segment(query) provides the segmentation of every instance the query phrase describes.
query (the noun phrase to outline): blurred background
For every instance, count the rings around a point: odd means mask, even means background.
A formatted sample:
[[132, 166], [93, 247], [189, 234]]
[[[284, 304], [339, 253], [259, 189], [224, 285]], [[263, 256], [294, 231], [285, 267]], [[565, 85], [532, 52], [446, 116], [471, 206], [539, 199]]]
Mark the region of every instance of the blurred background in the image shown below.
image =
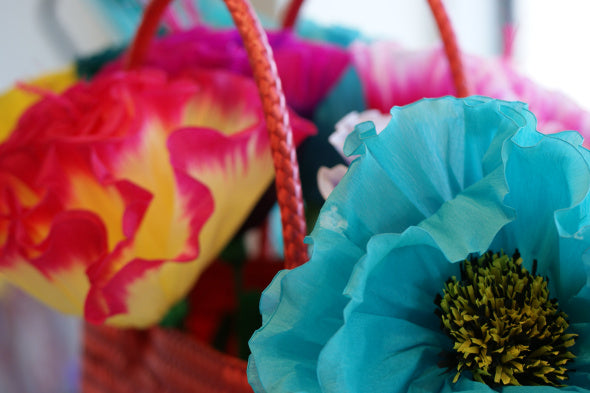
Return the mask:
[[[510, 26], [515, 35], [511, 60], [519, 71], [542, 86], [563, 92], [590, 111], [590, 53], [583, 44], [590, 35], [590, 25], [586, 21], [590, 6], [588, 0], [563, 0], [559, 2], [544, 0], [446, 0], [445, 5], [455, 28], [459, 44], [463, 51], [486, 57], [497, 57], [504, 53], [505, 27]], [[0, 64], [0, 91], [7, 89], [17, 81], [24, 81], [44, 73], [65, 67], [75, 59], [87, 56], [111, 47], [125, 44], [133, 34], [144, 0], [7, 0], [0, 2], [0, 48], [4, 49]], [[0, 292], [0, 392], [68, 393], [77, 391], [79, 336], [79, 320], [58, 315], [16, 290], [5, 286]], [[302, 18], [326, 25], [340, 25], [359, 30], [367, 37], [392, 39], [409, 48], [428, 48], [438, 44], [438, 34], [426, 1], [390, 0], [364, 0], [361, 10], [356, 0], [308, 0], [302, 11]], [[254, 0], [255, 5], [269, 26], [280, 17], [285, 0]], [[223, 7], [221, 0], [208, 0], [215, 7]], [[176, 0], [187, 6], [192, 0]]]
[[[445, 4], [456, 31], [461, 48], [467, 52], [487, 56], [496, 56], [502, 53], [502, 28], [510, 22], [516, 31], [513, 62], [521, 72], [541, 85], [564, 92], [586, 109], [590, 109], [590, 89], [585, 87], [589, 84], [590, 54], [583, 45], [586, 37], [590, 36], [590, 25], [585, 20], [590, 11], [590, 3], [586, 0], [563, 0], [559, 2], [543, 0], [446, 0]], [[21, 0], [17, 2], [0, 1], [0, 46], [4, 54], [0, 63], [0, 89], [5, 89], [16, 80], [29, 78], [47, 71], [56, 69], [68, 63], [75, 57], [88, 55], [110, 46], [127, 42], [135, 25], [142, 0]], [[357, 1], [351, 0], [332, 1], [324, 0], [311, 0], [306, 2], [302, 11], [303, 17], [328, 25], [343, 25], [360, 30], [367, 36], [393, 39], [410, 48], [426, 48], [438, 43], [437, 33], [425, 1], [389, 0], [364, 0], [361, 11]], [[269, 20], [276, 19], [284, 6], [285, 0], [254, 0], [259, 12]], [[208, 1], [220, 6], [221, 0]]]

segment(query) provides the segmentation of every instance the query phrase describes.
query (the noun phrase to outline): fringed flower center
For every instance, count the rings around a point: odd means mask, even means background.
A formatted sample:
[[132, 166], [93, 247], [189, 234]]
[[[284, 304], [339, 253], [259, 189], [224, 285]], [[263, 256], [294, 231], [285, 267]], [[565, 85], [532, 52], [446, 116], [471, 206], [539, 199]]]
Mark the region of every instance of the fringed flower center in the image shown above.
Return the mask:
[[559, 309], [557, 300], [549, 298], [548, 279], [536, 275], [536, 260], [534, 261], [532, 274], [522, 267], [522, 259], [517, 251], [511, 258], [504, 254], [488, 252], [479, 258], [473, 257], [462, 262], [460, 268], [461, 278], [451, 277], [444, 286], [443, 295], [438, 294], [434, 302], [437, 306], [436, 313], [441, 318], [441, 328], [454, 342], [453, 350], [442, 365], [457, 370], [453, 382], [457, 381], [463, 371], [471, 371], [474, 380], [493, 386], [504, 385], [541, 385], [562, 386], [568, 378], [566, 364], [576, 357], [567, 349], [574, 345], [576, 334], [567, 334], [568, 323], [566, 314]]

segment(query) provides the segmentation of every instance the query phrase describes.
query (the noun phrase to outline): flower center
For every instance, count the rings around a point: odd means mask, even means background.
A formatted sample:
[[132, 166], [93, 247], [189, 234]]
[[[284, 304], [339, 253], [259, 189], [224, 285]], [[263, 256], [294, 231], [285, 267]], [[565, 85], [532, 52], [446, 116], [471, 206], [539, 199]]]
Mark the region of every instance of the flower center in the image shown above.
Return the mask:
[[548, 280], [536, 275], [536, 260], [534, 261], [532, 274], [522, 267], [522, 259], [517, 250], [512, 259], [503, 253], [495, 254], [489, 251], [480, 257], [473, 257], [462, 262], [460, 267], [461, 277], [460, 282], [453, 276], [445, 284], [442, 297], [439, 293], [434, 301], [437, 306], [435, 313], [441, 318], [441, 328], [454, 342], [454, 349], [442, 366], [457, 369], [453, 382], [457, 381], [462, 371], [471, 371], [474, 380], [493, 386], [502, 385], [543, 385], [560, 386], [568, 379], [566, 363], [576, 357], [567, 349], [573, 346], [577, 335], [564, 333], [569, 325], [566, 314], [558, 308], [557, 299], [549, 299]]

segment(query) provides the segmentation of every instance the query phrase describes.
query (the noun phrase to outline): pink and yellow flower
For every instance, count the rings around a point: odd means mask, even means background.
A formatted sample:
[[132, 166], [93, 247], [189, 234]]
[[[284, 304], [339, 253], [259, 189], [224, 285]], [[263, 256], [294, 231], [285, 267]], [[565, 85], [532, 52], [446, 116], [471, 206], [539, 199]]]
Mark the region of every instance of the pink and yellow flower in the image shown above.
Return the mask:
[[[15, 85], [0, 94], [0, 126], [0, 143], [6, 139], [10, 134], [11, 130], [15, 127], [22, 113], [31, 105], [40, 99], [40, 95], [33, 92], [32, 90], [59, 93], [75, 83], [78, 79], [74, 68], [75, 67], [71, 66], [55, 72], [49, 73], [24, 84], [15, 83]], [[0, 278], [0, 298], [2, 298], [7, 288], [6, 282]]]
[[[146, 327], [158, 322], [171, 306], [185, 295], [205, 268], [237, 230], [274, 176], [265, 125], [256, 87], [250, 79], [221, 71], [190, 70], [172, 76], [161, 70], [146, 68], [138, 71], [105, 73], [92, 81], [78, 83], [61, 95], [47, 95], [24, 114], [8, 138], [0, 146], [0, 274], [54, 308], [66, 313], [82, 315], [91, 322], [125, 326]], [[313, 132], [311, 124], [292, 116], [296, 141]]]

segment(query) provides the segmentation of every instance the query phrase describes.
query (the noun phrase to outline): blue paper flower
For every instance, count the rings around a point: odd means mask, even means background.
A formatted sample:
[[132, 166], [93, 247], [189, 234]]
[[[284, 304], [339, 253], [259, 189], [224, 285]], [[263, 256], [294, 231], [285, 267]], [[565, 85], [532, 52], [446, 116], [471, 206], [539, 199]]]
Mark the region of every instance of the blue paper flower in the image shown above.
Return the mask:
[[[581, 146], [583, 140], [575, 131], [546, 136], [535, 131], [536, 121], [524, 104], [475, 97], [460, 99], [446, 97], [393, 108], [391, 123], [377, 136], [369, 123], [360, 124], [345, 145], [346, 154], [361, 154], [326, 202], [311, 236], [314, 249], [310, 261], [297, 269], [280, 272], [261, 298], [263, 326], [252, 338], [249, 378], [256, 392], [494, 392], [590, 392], [590, 262], [587, 251], [590, 247], [590, 167], [590, 152]], [[441, 320], [435, 313], [435, 299], [451, 276], [459, 277], [461, 260], [490, 251], [511, 254], [518, 249], [526, 269], [532, 272], [534, 259], [538, 276], [547, 277], [550, 294], [569, 317], [568, 333], [579, 335], [571, 349], [577, 358], [566, 365], [570, 369], [567, 387], [491, 386], [473, 380], [472, 372], [464, 371], [453, 384], [457, 371], [439, 367], [442, 353], [453, 353], [453, 342], [441, 329]]]

